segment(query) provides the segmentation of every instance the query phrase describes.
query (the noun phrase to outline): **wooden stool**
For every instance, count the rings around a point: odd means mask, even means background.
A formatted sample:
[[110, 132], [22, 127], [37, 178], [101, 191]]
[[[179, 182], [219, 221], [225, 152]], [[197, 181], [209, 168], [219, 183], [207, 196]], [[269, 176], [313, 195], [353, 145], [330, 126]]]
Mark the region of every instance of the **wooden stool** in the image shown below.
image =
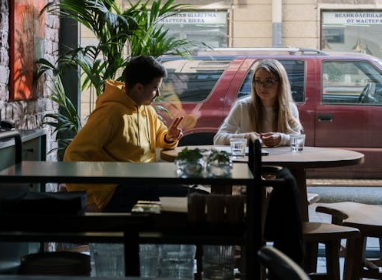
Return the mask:
[[[303, 232], [306, 251], [306, 255], [303, 266], [304, 270], [309, 274], [312, 279], [340, 280], [339, 253], [341, 239], [347, 239], [347, 253], [345, 258], [344, 275], [343, 280], [353, 279], [353, 275], [357, 279], [357, 274], [352, 269], [356, 266], [360, 266], [361, 257], [357, 258], [356, 256], [360, 256], [361, 248], [360, 239], [361, 235], [359, 229], [327, 223], [306, 222], [303, 226]], [[322, 243], [325, 244], [326, 265], [327, 273], [322, 275], [317, 272], [318, 243]]]
[[318, 203], [315, 211], [332, 215], [332, 223], [337, 224], [341, 224], [359, 229], [361, 233], [361, 243], [362, 265], [360, 268], [360, 277], [376, 279], [382, 279], [382, 274], [379, 270], [382, 266], [382, 262], [381, 251], [379, 259], [366, 259], [365, 255], [367, 239], [369, 237], [374, 237], [379, 239], [380, 246], [381, 246], [382, 234], [382, 206], [376, 205], [370, 205], [353, 202], [340, 202], [336, 203]]

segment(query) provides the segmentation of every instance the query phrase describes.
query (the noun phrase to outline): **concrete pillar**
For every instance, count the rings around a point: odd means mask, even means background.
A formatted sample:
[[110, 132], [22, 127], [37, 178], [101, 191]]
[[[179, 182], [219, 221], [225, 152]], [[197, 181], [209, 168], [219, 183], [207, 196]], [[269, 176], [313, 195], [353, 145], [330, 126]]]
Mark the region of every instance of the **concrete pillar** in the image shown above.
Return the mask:
[[272, 0], [272, 47], [282, 47], [282, 0]]

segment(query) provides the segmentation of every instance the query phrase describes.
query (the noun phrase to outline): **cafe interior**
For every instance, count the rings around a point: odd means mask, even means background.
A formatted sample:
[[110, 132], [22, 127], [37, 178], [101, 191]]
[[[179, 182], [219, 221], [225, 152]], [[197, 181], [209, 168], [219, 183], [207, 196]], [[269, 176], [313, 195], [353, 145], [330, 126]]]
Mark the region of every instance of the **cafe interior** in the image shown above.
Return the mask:
[[[0, 279], [128, 279], [205, 279], [212, 280], [249, 279], [277, 279], [284, 280], [326, 279], [331, 280], [382, 279], [380, 252], [371, 254], [368, 248], [371, 239], [379, 241], [382, 236], [382, 210], [381, 206], [351, 201], [329, 203], [322, 201], [320, 195], [310, 191], [306, 171], [311, 168], [325, 168], [355, 166], [365, 162], [363, 153], [341, 149], [304, 146], [304, 139], [297, 139], [290, 145], [272, 148], [264, 147], [260, 139], [250, 138], [242, 144], [232, 142], [228, 145], [194, 145], [180, 146], [170, 149], [157, 149], [157, 162], [146, 163], [81, 161], [67, 162], [62, 160], [63, 154], [58, 139], [68, 138], [52, 120], [59, 121], [60, 104], [65, 98], [57, 93], [63, 84], [69, 98], [78, 98], [82, 81], [77, 71], [69, 70], [60, 78], [53, 75], [54, 64], [68, 47], [76, 47], [77, 42], [71, 39], [77, 35], [78, 29], [73, 20], [52, 14], [39, 15], [45, 4], [38, 0], [28, 7], [29, 1], [1, 1], [1, 16], [5, 15], [0, 26], [1, 35], [0, 86]], [[158, 201], [139, 200], [129, 212], [119, 213], [90, 211], [87, 207], [87, 193], [68, 191], [67, 184], [126, 184], [147, 185], [154, 184], [187, 185], [192, 191], [185, 197], [160, 197]], [[187, 161], [187, 152], [197, 152], [199, 161], [195, 164]]]

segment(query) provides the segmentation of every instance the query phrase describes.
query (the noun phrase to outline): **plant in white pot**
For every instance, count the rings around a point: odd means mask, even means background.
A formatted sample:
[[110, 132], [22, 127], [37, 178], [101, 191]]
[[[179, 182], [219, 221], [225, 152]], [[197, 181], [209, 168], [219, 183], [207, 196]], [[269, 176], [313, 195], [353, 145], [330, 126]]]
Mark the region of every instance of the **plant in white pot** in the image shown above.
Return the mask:
[[179, 175], [182, 177], [196, 176], [200, 176], [202, 174], [203, 168], [203, 155], [200, 149], [196, 148], [197, 149], [188, 149], [188, 147], [187, 147], [182, 150], [182, 151], [178, 153], [177, 157], [175, 160], [175, 162], [178, 168]]
[[208, 176], [213, 177], [224, 177], [230, 175], [232, 166], [229, 153], [225, 151], [221, 151], [214, 149], [212, 149], [207, 159], [207, 168]]

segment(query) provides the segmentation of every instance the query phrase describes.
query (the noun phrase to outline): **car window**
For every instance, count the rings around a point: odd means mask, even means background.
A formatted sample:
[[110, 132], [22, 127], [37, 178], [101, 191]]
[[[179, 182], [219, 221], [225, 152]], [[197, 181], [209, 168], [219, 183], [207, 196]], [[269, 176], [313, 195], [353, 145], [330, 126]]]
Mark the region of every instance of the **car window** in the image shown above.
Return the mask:
[[324, 61], [322, 69], [322, 104], [342, 104], [347, 105], [351, 104], [368, 105], [382, 105], [382, 77], [380, 71], [370, 63], [365, 61]]
[[[291, 87], [292, 95], [295, 102], [300, 103], [304, 102], [305, 98], [304, 92], [305, 92], [304, 86], [305, 84], [305, 64], [303, 60], [279, 60], [285, 68], [287, 72]], [[249, 71], [238, 93], [238, 98], [242, 98], [251, 94], [251, 87], [252, 71]]]
[[170, 99], [174, 100], [174, 92], [181, 103], [182, 102], [201, 102], [207, 98], [224, 71], [228, 66], [232, 60], [211, 60], [211, 58], [207, 58], [203, 59], [199, 59], [187, 60], [183, 59], [167, 61], [161, 61], [167, 70], [167, 76], [163, 81], [161, 89], [162, 100]]

